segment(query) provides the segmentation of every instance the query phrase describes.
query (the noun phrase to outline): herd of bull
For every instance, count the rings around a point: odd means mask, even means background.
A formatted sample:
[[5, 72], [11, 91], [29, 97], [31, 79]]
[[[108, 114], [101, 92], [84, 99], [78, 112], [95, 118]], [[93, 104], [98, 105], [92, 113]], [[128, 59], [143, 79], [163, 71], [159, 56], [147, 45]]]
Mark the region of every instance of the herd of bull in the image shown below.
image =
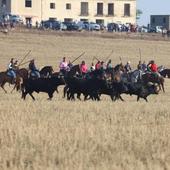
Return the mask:
[[[158, 94], [161, 89], [158, 77], [155, 81], [151, 81], [156, 78], [150, 72], [148, 76], [144, 76], [142, 81], [136, 82], [127, 81], [123, 81], [120, 76], [119, 72], [115, 72], [114, 69], [109, 71], [105, 70], [96, 70], [92, 72], [88, 75], [82, 76], [81, 74], [77, 74], [79, 71], [79, 67], [80, 66], [76, 65], [68, 72], [64, 74], [56, 73], [52, 73], [51, 75], [47, 74], [47, 76], [43, 76], [37, 79], [33, 78], [29, 78], [24, 80], [21, 86], [22, 92], [22, 98], [25, 100], [28, 93], [34, 101], [35, 99], [32, 92], [44, 92], [48, 94], [50, 100], [52, 99], [55, 91], [58, 91], [57, 88], [62, 85], [64, 86], [63, 91], [63, 97], [65, 97], [69, 100], [73, 100], [77, 99], [81, 100], [82, 95], [84, 96], [84, 100], [95, 100], [99, 101], [102, 94], [103, 95], [109, 95], [112, 101], [120, 100], [124, 101], [120, 94], [137, 95], [137, 102], [142, 97], [146, 102], [148, 96], [152, 94]], [[164, 79], [161, 75], [161, 79], [164, 83]], [[143, 79], [146, 77], [148, 79]]]

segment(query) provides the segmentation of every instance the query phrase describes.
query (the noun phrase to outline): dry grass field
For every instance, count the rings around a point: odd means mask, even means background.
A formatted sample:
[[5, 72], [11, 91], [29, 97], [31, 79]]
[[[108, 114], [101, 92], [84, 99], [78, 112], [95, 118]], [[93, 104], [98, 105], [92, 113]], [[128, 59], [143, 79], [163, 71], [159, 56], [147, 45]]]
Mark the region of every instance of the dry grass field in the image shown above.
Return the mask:
[[[170, 81], [167, 79], [165, 83], [166, 93], [148, 97], [149, 103], [144, 101], [136, 102], [136, 97], [123, 96], [126, 102], [111, 102], [110, 98], [106, 96], [102, 96], [102, 101], [98, 102], [86, 101], [88, 102], [78, 101], [70, 102], [62, 98], [62, 86], [58, 95], [56, 92], [52, 101], [47, 101], [47, 94], [35, 94], [36, 100], [34, 103], [28, 95], [26, 101], [21, 100], [21, 94], [17, 92], [10, 94], [11, 87], [5, 86], [10, 93], [6, 94], [0, 89], [0, 169], [5, 170], [80, 170], [166, 170], [170, 169]], [[142, 59], [147, 61], [154, 58], [158, 64], [170, 67], [170, 42], [166, 41], [155, 41], [119, 39], [104, 38], [88, 36], [84, 37], [55, 35], [24, 33], [13, 32], [8, 35], [0, 34], [0, 70], [4, 71], [11, 57], [15, 57], [19, 60], [30, 50], [32, 50], [31, 54], [27, 59], [35, 58], [39, 69], [45, 65], [52, 65], [57, 72], [59, 62], [64, 56], [72, 60], [84, 51], [86, 52], [85, 56], [76, 62], [78, 64], [84, 58], [89, 65], [92, 61], [93, 56], [105, 60], [111, 51], [114, 51], [111, 57], [113, 64], [118, 63], [120, 55], [124, 63], [129, 60], [131, 61], [134, 68], [135, 68], [139, 59], [139, 48], [141, 49], [142, 55]]]

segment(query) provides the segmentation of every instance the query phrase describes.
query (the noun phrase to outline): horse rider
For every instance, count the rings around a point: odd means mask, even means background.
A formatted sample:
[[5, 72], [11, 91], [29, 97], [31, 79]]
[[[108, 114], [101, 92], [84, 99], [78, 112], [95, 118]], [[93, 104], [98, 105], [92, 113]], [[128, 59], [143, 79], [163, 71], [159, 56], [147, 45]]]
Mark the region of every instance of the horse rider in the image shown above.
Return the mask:
[[114, 71], [117, 72], [123, 73], [124, 71], [124, 66], [122, 62], [119, 63], [121, 64], [117, 64], [114, 68]]
[[94, 71], [95, 70], [95, 66], [93, 62], [92, 63], [90, 68], [90, 72]]
[[147, 70], [147, 66], [145, 62], [146, 61], [143, 61], [142, 66], [143, 73], [144, 72], [148, 71]]
[[107, 69], [106, 68], [104, 61], [101, 61], [100, 69], [103, 70]]
[[130, 63], [132, 62], [128, 61], [124, 68], [126, 69], [124, 70], [128, 73], [132, 71], [132, 69], [130, 65]]
[[29, 70], [31, 71], [30, 74], [32, 76], [38, 78], [40, 78], [40, 74], [38, 69], [37, 69], [35, 65], [35, 61], [36, 60], [32, 59], [29, 64]]
[[141, 60], [140, 60], [137, 66], [138, 71], [139, 70], [142, 70], [142, 64]]
[[14, 84], [16, 80], [16, 72], [14, 71], [16, 71], [14, 63], [14, 58], [11, 58], [9, 65], [8, 64], [7, 75], [8, 75], [12, 77], [12, 84]]
[[99, 61], [98, 61], [95, 66], [95, 70], [99, 70], [101, 66], [101, 62]]
[[64, 76], [68, 68], [68, 64], [66, 60], [66, 57], [63, 57], [63, 59], [60, 63], [59, 67], [60, 69], [60, 71]]
[[85, 62], [86, 61], [82, 61], [81, 66], [80, 64], [80, 69], [83, 76], [86, 75], [87, 71], [88, 73], [88, 68]]
[[137, 66], [138, 74], [138, 80], [141, 81], [142, 80], [142, 76], [144, 71], [142, 67], [142, 63], [141, 60], [140, 60]]
[[108, 62], [106, 67], [108, 68], [106, 69], [111, 69], [112, 67], [111, 58]]
[[147, 66], [150, 72], [154, 74], [155, 76], [159, 77], [160, 75], [158, 72], [158, 67], [154, 60], [151, 60], [148, 64]]
[[72, 62], [70, 60], [68, 63], [68, 67], [67, 71], [71, 69], [73, 66]]

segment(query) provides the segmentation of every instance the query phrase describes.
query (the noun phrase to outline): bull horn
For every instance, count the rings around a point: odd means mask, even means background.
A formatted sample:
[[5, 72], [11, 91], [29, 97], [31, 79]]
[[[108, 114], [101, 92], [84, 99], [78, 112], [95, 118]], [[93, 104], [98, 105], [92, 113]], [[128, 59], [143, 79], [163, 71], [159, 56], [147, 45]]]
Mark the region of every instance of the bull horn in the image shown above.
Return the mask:
[[155, 85], [151, 82], [148, 82], [147, 85], [150, 86]]

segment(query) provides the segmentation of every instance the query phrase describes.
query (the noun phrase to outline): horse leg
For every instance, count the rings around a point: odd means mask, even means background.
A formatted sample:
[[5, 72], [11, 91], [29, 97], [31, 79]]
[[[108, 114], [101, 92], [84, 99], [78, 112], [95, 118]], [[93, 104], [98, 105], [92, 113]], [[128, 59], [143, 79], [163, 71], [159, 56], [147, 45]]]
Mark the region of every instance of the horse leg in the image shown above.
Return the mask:
[[26, 99], [26, 95], [29, 93], [22, 91], [22, 97], [21, 97], [24, 101]]
[[167, 74], [167, 77], [170, 78], [170, 74]]
[[162, 88], [161, 90], [161, 84], [159, 82], [158, 87], [159, 85], [159, 89], [161, 92]]
[[1, 87], [4, 91], [6, 94], [7, 92], [4, 87], [5, 83], [3, 83], [2, 82]]
[[16, 84], [11, 91], [11, 95], [13, 92], [16, 87]]
[[[32, 92], [29, 92], [29, 94], [32, 98], [35, 102], [35, 99], [33, 95], [32, 96]], [[26, 95], [25, 96], [26, 98]], [[24, 99], [25, 99], [25, 98], [24, 97]]]
[[147, 97], [144, 97], [145, 101], [148, 102]]
[[[68, 90], [67, 92], [66, 90], [67, 96], [67, 100], [70, 100], [71, 98], [70, 90]], [[64, 95], [66, 95], [65, 93]]]
[[90, 99], [91, 98], [92, 100], [91, 95], [88, 99], [88, 94], [84, 94], [84, 101], [86, 101]]
[[137, 103], [139, 101], [140, 97], [138, 94], [137, 99]]
[[68, 86], [65, 86], [63, 90], [63, 98], [65, 98], [68, 88]]
[[164, 83], [162, 81], [161, 83], [162, 89], [165, 94], [165, 92]]
[[48, 95], [49, 96], [48, 100], [52, 100], [53, 96], [53, 92], [49, 92]]
[[118, 96], [120, 100], [124, 102], [124, 100], [121, 96], [120, 93]]
[[58, 88], [56, 88], [56, 92], [59, 93]]
[[77, 97], [81, 102], [81, 97], [80, 99], [81, 93], [77, 93]]
[[95, 100], [100, 101], [100, 98], [97, 92], [94, 93]]

